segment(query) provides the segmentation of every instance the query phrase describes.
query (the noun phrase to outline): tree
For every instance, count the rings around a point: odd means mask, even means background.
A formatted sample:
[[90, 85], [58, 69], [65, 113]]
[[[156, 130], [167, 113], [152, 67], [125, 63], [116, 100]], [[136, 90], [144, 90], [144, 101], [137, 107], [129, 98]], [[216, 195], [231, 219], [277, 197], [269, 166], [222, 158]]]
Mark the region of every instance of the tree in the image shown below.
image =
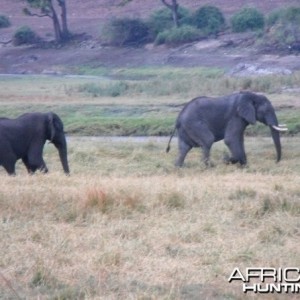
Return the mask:
[[[178, 6], [177, 0], [169, 0], [172, 2], [170, 3], [166, 1], [168, 0], [161, 0], [162, 3], [168, 8], [172, 11], [172, 16], [174, 24], [174, 26], [178, 28], [179, 26], [179, 19], [178, 10], [179, 4]], [[118, 4], [121, 6], [123, 6], [134, 0], [123, 0]]]
[[161, 0], [162, 3], [172, 11], [172, 16], [174, 24], [174, 25], [177, 29], [179, 26], [179, 22], [178, 9], [178, 5], [177, 0], [171, 0], [171, 3], [168, 3], [167, 0]]
[[[70, 33], [68, 29], [67, 20], [67, 15], [66, 0], [25, 0], [31, 9], [35, 9], [40, 11], [40, 14], [34, 13], [28, 8], [24, 8], [23, 12], [27, 15], [31, 16], [44, 17], [48, 17], [52, 19], [54, 29], [55, 37], [56, 42], [60, 43], [69, 39], [70, 37]], [[59, 18], [57, 11], [59, 7], [61, 13]]]

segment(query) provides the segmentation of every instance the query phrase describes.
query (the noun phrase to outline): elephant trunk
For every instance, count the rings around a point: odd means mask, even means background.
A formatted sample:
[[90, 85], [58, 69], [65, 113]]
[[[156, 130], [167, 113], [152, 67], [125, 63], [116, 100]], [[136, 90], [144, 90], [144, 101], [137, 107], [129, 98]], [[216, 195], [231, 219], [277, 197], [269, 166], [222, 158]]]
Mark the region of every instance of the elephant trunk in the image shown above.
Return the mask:
[[270, 127], [271, 133], [275, 147], [277, 155], [277, 161], [278, 163], [281, 159], [281, 146], [280, 135], [279, 130], [273, 128], [275, 127], [271, 126]]
[[67, 153], [66, 149], [59, 149], [59, 154], [62, 165], [65, 173], [68, 174], [70, 173], [67, 157]]
[[272, 108], [273, 113], [270, 113], [265, 116], [265, 121], [264, 123], [270, 127], [270, 129], [272, 137], [275, 147], [277, 155], [277, 161], [278, 163], [281, 159], [281, 149], [280, 132], [283, 132], [288, 130], [287, 126], [284, 124], [278, 124], [278, 122], [277, 118], [273, 109]]
[[67, 154], [67, 144], [65, 138], [64, 139], [63, 143], [55, 144], [54, 142], [54, 144], [58, 150], [60, 159], [64, 172], [68, 175], [70, 173], [68, 161]]

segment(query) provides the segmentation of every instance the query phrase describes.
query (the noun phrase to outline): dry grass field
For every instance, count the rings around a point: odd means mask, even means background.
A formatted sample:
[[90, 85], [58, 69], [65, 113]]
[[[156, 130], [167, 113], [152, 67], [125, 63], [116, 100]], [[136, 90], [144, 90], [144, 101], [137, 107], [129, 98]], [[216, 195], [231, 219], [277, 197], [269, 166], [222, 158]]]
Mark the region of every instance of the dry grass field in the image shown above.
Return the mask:
[[[199, 160], [199, 153], [195, 149], [187, 159], [186, 167], [179, 170], [172, 166], [176, 151], [176, 145], [168, 155], [164, 153], [166, 139], [135, 140], [80, 138], [69, 138], [70, 163], [72, 174], [68, 177], [63, 175], [55, 149], [52, 145], [46, 145], [45, 158], [50, 170], [48, 175], [37, 174], [33, 176], [26, 175], [24, 166], [18, 164], [17, 177], [9, 177], [1, 170], [0, 193], [0, 292], [0, 299], [241, 299], [245, 297], [241, 290], [241, 285], [228, 283], [227, 279], [235, 267], [276, 267], [299, 266], [300, 205], [299, 170], [300, 165], [299, 138], [283, 138], [284, 156], [282, 162], [275, 164], [273, 144], [266, 138], [248, 138], [246, 142], [249, 164], [246, 169], [222, 164], [222, 156], [225, 149], [222, 143], [215, 144], [212, 154], [216, 167], [206, 170]], [[272, 295], [266, 299], [285, 299]]]
[[[68, 45], [59, 49], [41, 49], [33, 47], [16, 47], [6, 43], [20, 25], [29, 25], [41, 36], [50, 39], [54, 36], [51, 22], [22, 15], [21, 1], [1, 0], [3, 14], [10, 16], [12, 27], [1, 29], [0, 72], [8, 74], [79, 74], [83, 76], [0, 75], [0, 117], [16, 117], [24, 112], [37, 111], [54, 111], [63, 119], [67, 133], [70, 176], [64, 176], [56, 149], [49, 143], [45, 144], [44, 157], [50, 173], [29, 175], [20, 161], [17, 165], [17, 175], [11, 178], [0, 165], [0, 300], [98, 300], [105, 299], [182, 300], [299, 299], [299, 294], [243, 294], [241, 282], [228, 282], [229, 276], [236, 267], [243, 271], [251, 267], [283, 268], [300, 266], [300, 111], [299, 92], [300, 72], [296, 71], [289, 75], [272, 75], [249, 77], [238, 77], [226, 75], [231, 68], [240, 62], [256, 62], [268, 66], [282, 65], [293, 70], [298, 70], [298, 56], [257, 55], [242, 46], [235, 48], [209, 48], [205, 49], [154, 47], [131, 49], [115, 49], [100, 46], [100, 28], [104, 21], [116, 16], [145, 17], [162, 6], [161, 1], [140, 0], [130, 1], [124, 6], [119, 6], [120, 0], [84, 0], [70, 1], [68, 8], [70, 30], [77, 34], [86, 33], [88, 40]], [[249, 165], [243, 168], [223, 163], [223, 157], [227, 150], [223, 142], [214, 144], [212, 150], [213, 168], [204, 168], [199, 149], [191, 150], [182, 169], [173, 167], [178, 149], [174, 138], [170, 154], [165, 152], [168, 138], [164, 136], [170, 132], [183, 103], [199, 95], [218, 96], [245, 89], [266, 94], [275, 107], [280, 123], [286, 123], [290, 131], [282, 136], [282, 162], [275, 163], [275, 150], [267, 128], [260, 124], [249, 126], [244, 140]], [[246, 1], [242, 0], [220, 1], [179, 0], [181, 4], [193, 10], [208, 2], [221, 8], [228, 18], [245, 5], [255, 6], [266, 14], [283, 5], [299, 5], [299, 0]], [[196, 66], [218, 66], [218, 68], [201, 68]], [[197, 67], [187, 69], [185, 62]]]
[[[20, 162], [17, 166], [17, 176], [9, 177], [1, 167], [0, 176], [0, 299], [245, 299], [241, 284], [228, 282], [228, 278], [236, 266], [243, 270], [248, 267], [300, 267], [299, 239], [300, 235], [300, 171], [299, 136], [284, 136], [282, 140], [283, 156], [281, 163], [275, 163], [275, 151], [271, 138], [263, 135], [245, 138], [249, 165], [243, 168], [223, 164], [222, 159], [226, 149], [222, 141], [212, 147], [212, 157], [215, 167], [207, 169], [201, 164], [199, 150], [193, 150], [187, 158], [185, 167], [178, 170], [173, 164], [178, 150], [174, 140], [170, 154], [165, 153], [167, 137], [137, 138], [68, 136], [69, 159], [71, 176], [64, 176], [55, 147], [50, 144], [45, 144], [44, 157], [50, 171], [48, 175], [38, 174], [29, 176]], [[72, 124], [71, 119], [84, 111], [87, 117], [104, 118], [95, 116], [99, 107], [110, 105], [128, 111], [126, 118], [132, 117], [138, 103], [150, 107], [140, 118], [153, 114], [153, 101], [165, 111], [156, 110], [157, 117], [162, 119], [167, 115], [173, 119], [180, 108], [175, 106], [185, 98], [179, 93], [170, 96], [134, 95], [118, 97], [90, 97], [77, 92], [78, 79], [44, 78], [38, 80], [9, 78], [0, 79], [0, 103], [1, 115], [14, 116], [29, 110], [57, 110], [65, 122], [67, 131]], [[281, 108], [279, 120], [298, 127], [298, 117], [297, 94], [273, 94], [271, 98], [277, 109]], [[285, 299], [286, 295], [274, 294], [254, 297], [268, 299]], [[297, 298], [291, 293], [289, 299]], [[248, 298], [252, 299], [254, 295], [249, 293]], [[114, 119], [124, 116], [117, 114]]]

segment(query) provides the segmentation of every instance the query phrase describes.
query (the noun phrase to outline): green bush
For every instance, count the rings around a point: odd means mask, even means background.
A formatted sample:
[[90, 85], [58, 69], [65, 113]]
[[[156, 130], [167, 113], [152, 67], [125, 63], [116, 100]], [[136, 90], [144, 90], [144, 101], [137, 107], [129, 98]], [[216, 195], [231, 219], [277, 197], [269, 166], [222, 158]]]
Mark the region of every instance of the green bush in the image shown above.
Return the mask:
[[267, 19], [268, 30], [266, 34], [267, 40], [269, 44], [274, 44], [279, 48], [285, 49], [294, 48], [299, 48], [300, 38], [300, 7], [287, 7], [289, 8], [284, 8], [274, 11], [270, 13]]
[[[149, 28], [151, 37], [153, 39], [160, 33], [166, 30], [173, 28], [174, 26], [171, 10], [167, 8], [163, 8], [152, 13], [149, 18], [148, 23]], [[178, 12], [179, 24], [181, 25], [190, 23], [190, 15], [191, 15], [188, 9], [180, 6], [178, 8]]]
[[171, 29], [167, 30], [164, 31], [158, 34], [155, 40], [155, 44], [157, 45], [162, 44], [175, 45], [184, 44], [182, 43], [192, 42], [199, 39], [201, 37], [200, 33], [198, 29], [192, 26], [188, 25], [184, 25], [176, 29], [175, 27]]
[[26, 26], [23, 26], [18, 29], [17, 30], [14, 35], [13, 40], [14, 45], [30, 44], [35, 43], [37, 39], [37, 35], [35, 33], [30, 27]]
[[268, 15], [267, 20], [267, 24], [268, 26], [272, 26], [279, 22], [287, 24], [289, 23], [293, 23], [299, 25], [300, 23], [300, 7], [287, 7], [289, 8], [285, 8], [277, 9], [273, 11]]
[[283, 11], [282, 18], [285, 22], [294, 23], [298, 25], [300, 24], [300, 7], [288, 7]]
[[102, 30], [102, 37], [103, 41], [110, 45], [118, 46], [135, 45], [139, 45], [147, 42], [148, 38], [148, 33], [149, 29], [146, 23], [139, 19], [122, 18], [120, 19], [114, 19], [105, 24]]
[[225, 19], [222, 13], [218, 8], [214, 6], [207, 5], [202, 7], [197, 10], [196, 11], [193, 16], [193, 23], [196, 27], [200, 29], [207, 35], [213, 34], [217, 34], [219, 32], [224, 29], [225, 23]]
[[0, 15], [0, 28], [5, 28], [10, 26], [11, 25], [9, 19], [9, 18], [4, 15]]
[[244, 8], [232, 16], [231, 21], [231, 26], [233, 31], [236, 32], [242, 32], [259, 30], [264, 28], [264, 15], [256, 9], [254, 8]]
[[277, 9], [273, 11], [267, 16], [266, 20], [266, 24], [269, 28], [270, 27], [277, 23], [281, 17], [282, 11], [282, 9]]

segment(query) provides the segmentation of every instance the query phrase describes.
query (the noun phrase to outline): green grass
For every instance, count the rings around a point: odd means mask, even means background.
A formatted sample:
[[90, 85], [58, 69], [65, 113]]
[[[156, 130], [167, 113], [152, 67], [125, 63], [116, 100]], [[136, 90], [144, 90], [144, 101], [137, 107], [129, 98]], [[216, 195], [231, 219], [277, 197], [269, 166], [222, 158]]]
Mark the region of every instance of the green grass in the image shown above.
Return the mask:
[[142, 136], [165, 135], [169, 134], [174, 126], [174, 121], [172, 117], [164, 118], [158, 117], [144, 116], [128, 117], [124, 116], [120, 117], [113, 115], [108, 117], [100, 113], [92, 117], [80, 115], [72, 117], [70, 116], [65, 124], [66, 124], [66, 129], [69, 134], [99, 136], [97, 135], [106, 136]]
[[[184, 103], [197, 96], [202, 95], [215, 96], [229, 94], [238, 90], [247, 89], [262, 92], [267, 95], [275, 107], [280, 123], [286, 123], [290, 129], [289, 134], [297, 134], [300, 130], [300, 106], [297, 101], [298, 96], [296, 93], [282, 92], [288, 88], [298, 88], [300, 80], [299, 73], [287, 76], [264, 76], [257, 78], [238, 78], [226, 76], [222, 69], [198, 68], [173, 68], [169, 67], [159, 68], [149, 68], [111, 69], [82, 67], [78, 72], [86, 76], [80, 77], [22, 76], [0, 78], [0, 116], [15, 117], [24, 112], [37, 111], [54, 111], [60, 115], [64, 122], [66, 131], [74, 135], [146, 135], [168, 135], [174, 126], [175, 120]], [[259, 123], [258, 125], [249, 127], [246, 135], [268, 135], [270, 130]]]
[[169, 79], [182, 78], [188, 76], [189, 78], [193, 77], [212, 78], [216, 78], [221, 76], [225, 73], [222, 69], [218, 68], [207, 68], [203, 67], [187, 68], [165, 67], [149, 67], [129, 68], [113, 69], [97, 68], [86, 66], [84, 66], [75, 70], [75, 71], [82, 75], [89, 75], [106, 76], [111, 78], [122, 79], [129, 79], [140, 80], [152, 78], [160, 78]]

